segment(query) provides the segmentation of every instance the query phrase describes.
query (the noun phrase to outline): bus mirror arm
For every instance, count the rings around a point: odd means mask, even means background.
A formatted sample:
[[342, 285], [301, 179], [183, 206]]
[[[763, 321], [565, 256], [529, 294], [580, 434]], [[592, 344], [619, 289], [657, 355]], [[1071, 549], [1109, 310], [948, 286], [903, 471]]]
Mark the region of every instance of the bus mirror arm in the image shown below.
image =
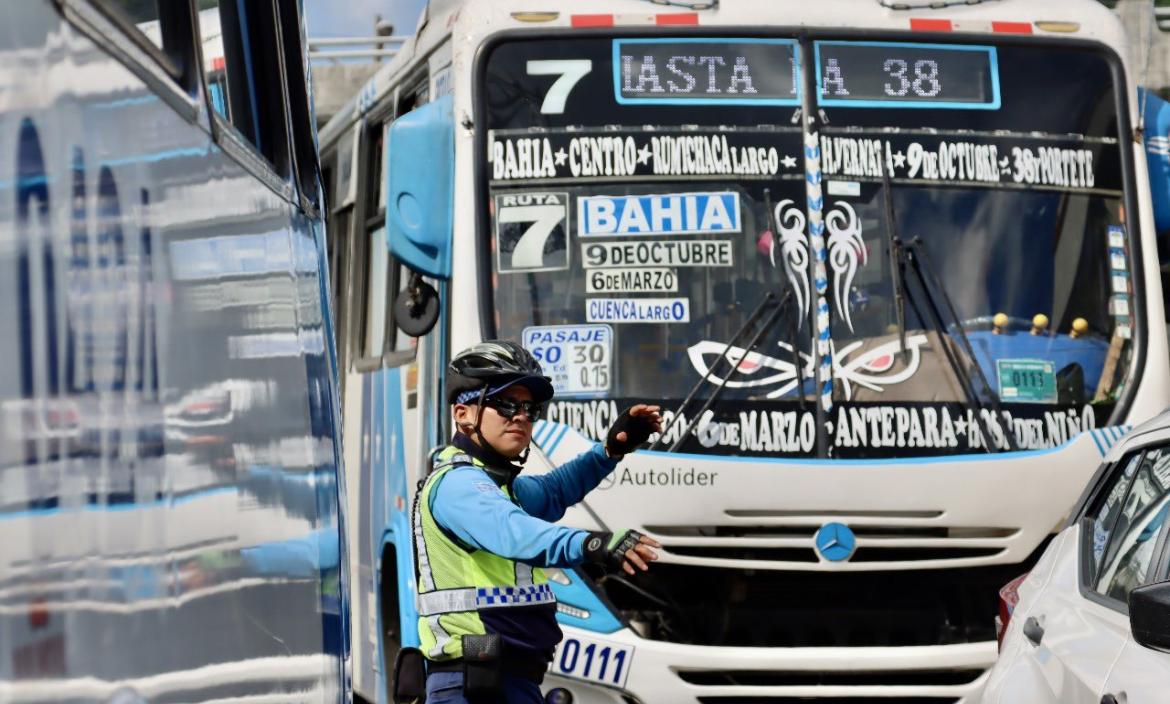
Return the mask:
[[411, 337], [420, 337], [429, 333], [439, 318], [439, 297], [435, 288], [425, 281], [418, 272], [411, 271], [410, 278], [407, 284], [396, 296], [393, 309], [394, 321], [398, 328]]

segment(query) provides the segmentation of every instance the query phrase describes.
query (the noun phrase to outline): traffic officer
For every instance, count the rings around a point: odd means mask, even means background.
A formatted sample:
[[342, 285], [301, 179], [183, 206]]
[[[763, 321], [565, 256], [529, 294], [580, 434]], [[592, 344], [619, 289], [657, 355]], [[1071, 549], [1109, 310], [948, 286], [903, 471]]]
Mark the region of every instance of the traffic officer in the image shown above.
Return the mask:
[[530, 449], [533, 427], [555, 392], [537, 361], [520, 345], [499, 339], [475, 345], [455, 356], [447, 370], [448, 397], [457, 429], [450, 444], [437, 455], [431, 472], [416, 495], [413, 519], [418, 585], [420, 647], [427, 663], [426, 695], [428, 704], [503, 702], [510, 704], [544, 702], [539, 687], [562, 633], [556, 621], [556, 603], [542, 567], [568, 567], [589, 562], [633, 575], [657, 558], [658, 542], [636, 531], [590, 532], [554, 524], [612, 471], [622, 457], [662, 429], [659, 406], [636, 405], [618, 416], [605, 441], [544, 476], [519, 476]]

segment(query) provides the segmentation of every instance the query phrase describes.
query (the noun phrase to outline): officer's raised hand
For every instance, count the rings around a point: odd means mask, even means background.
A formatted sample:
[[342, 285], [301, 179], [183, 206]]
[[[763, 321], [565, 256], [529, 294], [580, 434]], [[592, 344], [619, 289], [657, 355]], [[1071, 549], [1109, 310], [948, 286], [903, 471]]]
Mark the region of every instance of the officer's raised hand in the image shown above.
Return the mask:
[[636, 574], [636, 570], [645, 571], [649, 569], [648, 563], [657, 560], [658, 556], [653, 548], [661, 548], [661, 543], [635, 530], [626, 529], [615, 533], [605, 532], [593, 532], [587, 536], [583, 547], [587, 561], [605, 566], [611, 572], [622, 570], [631, 575]]
[[661, 407], [645, 404], [637, 404], [621, 413], [609, 429], [605, 445], [606, 452], [610, 457], [619, 458], [633, 451], [642, 444], [654, 433], [661, 433], [663, 429], [661, 411]]

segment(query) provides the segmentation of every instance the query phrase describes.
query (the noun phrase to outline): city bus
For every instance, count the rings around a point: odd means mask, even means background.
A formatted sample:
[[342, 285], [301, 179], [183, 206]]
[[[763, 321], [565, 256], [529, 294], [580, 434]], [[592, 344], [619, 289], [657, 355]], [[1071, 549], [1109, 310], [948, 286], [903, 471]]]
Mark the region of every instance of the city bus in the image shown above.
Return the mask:
[[871, 0], [807, 3], [598, 1], [560, 9], [521, 0], [430, 3], [414, 36], [322, 131], [341, 366], [353, 595], [353, 678], [357, 697], [386, 702], [385, 675], [399, 646], [417, 640], [408, 508], [431, 453], [453, 430], [441, 386], [450, 354], [485, 338], [517, 339], [540, 359], [558, 392], [536, 429], [526, 472], [546, 472], [598, 442], [622, 408], [648, 399], [665, 407], [668, 428], [618, 467], [564, 522], [591, 530], [635, 527], [663, 542], [662, 558], [646, 575], [593, 578], [577, 570], [552, 571], [564, 637], [544, 687], [567, 689], [578, 702], [960, 701], [977, 691], [996, 655], [994, 618], [998, 588], [1029, 569], [1107, 451], [1129, 428], [1164, 408], [1170, 391], [1170, 367], [1137, 73], [1122, 25], [1108, 9], [1092, 1], [931, 2]]
[[0, 43], [0, 696], [5, 703], [287, 702], [337, 704], [348, 702], [348, 627], [339, 410], [329, 304], [321, 179], [300, 3], [294, 0], [259, 3], [10, 0], [0, 4], [5, 26]]

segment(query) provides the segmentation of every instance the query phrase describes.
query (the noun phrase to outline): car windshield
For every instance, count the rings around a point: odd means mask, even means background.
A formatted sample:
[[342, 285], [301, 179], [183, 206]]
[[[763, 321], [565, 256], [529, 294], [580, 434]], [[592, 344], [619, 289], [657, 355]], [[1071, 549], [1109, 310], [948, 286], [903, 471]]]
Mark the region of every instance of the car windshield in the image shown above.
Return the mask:
[[[1010, 427], [1021, 450], [1055, 446], [1108, 418], [1126, 381], [1133, 326], [1116, 89], [1109, 60], [1099, 51], [1038, 46], [809, 41], [820, 81], [818, 150], [806, 150], [799, 113], [801, 44], [785, 38], [602, 38], [509, 40], [495, 45], [484, 60], [486, 144], [483, 219], [494, 333], [523, 341], [554, 378], [558, 392], [548, 416], [600, 438], [610, 418], [627, 403], [651, 399], [674, 411], [698, 387], [672, 438], [694, 423], [682, 449], [706, 454], [811, 456], [815, 450], [814, 404], [820, 392], [832, 395], [826, 433], [832, 456], [891, 457], [1005, 450]], [[927, 292], [889, 256], [892, 237], [916, 245], [940, 286]], [[832, 355], [831, 385], [814, 389], [813, 341], [826, 331]], [[768, 295], [786, 304], [767, 330], [753, 314]], [[988, 382], [975, 404], [961, 384], [982, 375]], [[824, 281], [817, 276], [817, 234], [824, 235]], [[894, 291], [899, 280], [906, 287], [901, 319]], [[696, 412], [716, 390], [719, 396], [701, 418]], [[828, 324], [816, 318], [818, 300], [825, 300]], [[820, 200], [810, 199], [809, 180], [822, 187]], [[930, 310], [955, 310], [937, 324]]]

